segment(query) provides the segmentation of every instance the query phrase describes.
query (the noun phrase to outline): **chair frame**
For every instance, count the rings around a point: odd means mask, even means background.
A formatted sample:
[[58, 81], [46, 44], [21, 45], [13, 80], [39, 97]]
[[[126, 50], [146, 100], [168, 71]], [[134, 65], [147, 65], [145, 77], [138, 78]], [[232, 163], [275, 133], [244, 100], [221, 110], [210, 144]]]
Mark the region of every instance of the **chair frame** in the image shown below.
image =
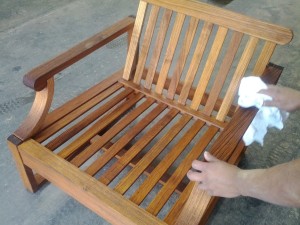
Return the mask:
[[[289, 43], [292, 38], [292, 32], [286, 28], [257, 20], [240, 14], [195, 1], [169, 0], [146, 0], [140, 2], [136, 18], [129, 16], [45, 63], [35, 68], [24, 76], [24, 84], [35, 91], [36, 95], [33, 105], [27, 117], [16, 131], [8, 137], [8, 145], [11, 151], [24, 185], [31, 192], [35, 192], [45, 183], [49, 181], [112, 224], [205, 224], [218, 199], [197, 188], [198, 184], [193, 182], [180, 187], [180, 182], [174, 186], [180, 197], [164, 220], [160, 220], [157, 216], [159, 209], [150, 206], [145, 210], [135, 203], [145, 198], [138, 195], [128, 200], [122, 196], [131, 177], [117, 185], [114, 190], [105, 184], [105, 178], [100, 182], [89, 174], [96, 174], [99, 168], [104, 166], [104, 162], [98, 161], [97, 168], [90, 166], [87, 173], [79, 168], [88, 158], [101, 149], [105, 152], [108, 160], [115, 157], [120, 159], [130, 151], [124, 147], [113, 153], [109, 153], [115, 144], [111, 139], [153, 104], [157, 104], [148, 117], [144, 117], [135, 128], [143, 129], [164, 110], [169, 110], [163, 121], [165, 127], [175, 116], [181, 114], [181, 118], [167, 135], [163, 136], [158, 145], [165, 145], [172, 140], [189, 121], [196, 121], [191, 128], [192, 133], [186, 133], [183, 139], [191, 140], [204, 124], [208, 124], [210, 130], [203, 139], [209, 141], [219, 131], [219, 136], [208, 150], [215, 156], [232, 164], [237, 164], [245, 149], [242, 137], [257, 112], [256, 108], [244, 109], [231, 104], [240, 80], [245, 73], [253, 46], [261, 39], [266, 41], [252, 72], [270, 84], [276, 84], [282, 72], [283, 68], [269, 62], [276, 46]], [[213, 24], [220, 26], [218, 38], [212, 48], [218, 49], [228, 29], [236, 31], [232, 47], [241, 38], [241, 34], [251, 35], [245, 52], [237, 69], [238, 78], [232, 82], [224, 99], [219, 99], [216, 94], [205, 93], [201, 85], [189, 88], [192, 79], [187, 79], [182, 83], [178, 77], [184, 66], [178, 64], [172, 77], [163, 77], [163, 72], [156, 71], [156, 66], [147, 68], [143, 67], [149, 50], [149, 43], [141, 43], [141, 36], [146, 9], [150, 5], [153, 11], [150, 17], [157, 15], [159, 7], [166, 8], [161, 27], [168, 23], [172, 10], [178, 14], [178, 22], [186, 16], [192, 17], [188, 34], [192, 39], [195, 20], [203, 20], [207, 29]], [[54, 94], [54, 79], [55, 75], [125, 33], [128, 35], [128, 51], [125, 67], [53, 111], [49, 112]], [[49, 144], [42, 143], [84, 113], [80, 109], [87, 111], [93, 106], [92, 101], [101, 101], [120, 89], [124, 90], [96, 112], [105, 116], [82, 136], [90, 141], [75, 141], [61, 152], [55, 154], [54, 149], [62, 144], [71, 136], [76, 134], [90, 123], [85, 120], [81, 121], [77, 127], [64, 133]], [[143, 170], [144, 174], [163, 185], [170, 183], [170, 176], [157, 178], [147, 163]], [[150, 157], [148, 153], [141, 158], [128, 160], [127, 164], [134, 168]], [[215, 62], [218, 55], [211, 54], [208, 58], [209, 62], [205, 67], [207, 71], [213, 70], [210, 66], [211, 62]], [[155, 24], [150, 22], [146, 31], [145, 37], [150, 37]], [[186, 156], [188, 162], [199, 157], [199, 153]], [[138, 131], [129, 130], [127, 135], [138, 135]], [[152, 138], [142, 139], [139, 143], [147, 144]], [[159, 37], [156, 46], [162, 47], [164, 43]], [[218, 112], [216, 118], [210, 114], [214, 109]], [[186, 162], [182, 168], [189, 169], [191, 164]], [[198, 109], [199, 105], [207, 105], [203, 111]], [[234, 57], [229, 54], [225, 62], [231, 65], [229, 57]], [[158, 35], [164, 35], [168, 31], [162, 29]], [[146, 100], [139, 105], [135, 105], [141, 99]], [[224, 62], [223, 71], [229, 70]], [[154, 134], [158, 125], [151, 130]], [[216, 81], [216, 87], [223, 81]], [[197, 65], [192, 60], [191, 67]], [[191, 104], [186, 104], [187, 100], [191, 100]], [[180, 144], [188, 145], [182, 140]], [[160, 55], [160, 51], [152, 54]], [[125, 145], [125, 140], [119, 143]], [[173, 40], [170, 45], [177, 43]], [[162, 91], [167, 90], [167, 95]], [[148, 49], [146, 55], [144, 49]]]

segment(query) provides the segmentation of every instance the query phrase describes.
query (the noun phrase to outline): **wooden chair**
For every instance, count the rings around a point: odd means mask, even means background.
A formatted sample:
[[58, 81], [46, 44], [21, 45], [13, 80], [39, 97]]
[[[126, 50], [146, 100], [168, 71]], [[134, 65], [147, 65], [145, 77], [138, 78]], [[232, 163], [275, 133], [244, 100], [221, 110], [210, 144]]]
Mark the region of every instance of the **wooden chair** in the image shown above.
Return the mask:
[[[24, 84], [36, 91], [36, 96], [28, 116], [20, 126], [7, 140], [25, 186], [29, 191], [34, 192], [47, 181], [52, 183], [108, 221], [113, 224], [194, 224], [205, 223], [217, 200], [197, 188], [197, 184], [188, 181], [186, 174], [190, 168], [193, 160], [202, 158], [202, 153], [207, 150], [220, 159], [236, 165], [245, 148], [241, 138], [256, 113], [255, 109], [242, 109], [234, 105], [235, 97], [241, 78], [247, 73], [262, 76], [268, 83], [276, 83], [283, 68], [269, 62], [276, 46], [288, 43], [292, 38], [292, 32], [288, 29], [196, 1], [182, 0], [145, 0], [140, 1], [136, 18], [128, 17], [44, 64], [37, 67], [24, 76]], [[129, 46], [125, 66], [108, 78], [61, 106], [50, 112], [50, 108], [54, 92], [54, 76], [61, 71], [124, 33], [128, 34]]]

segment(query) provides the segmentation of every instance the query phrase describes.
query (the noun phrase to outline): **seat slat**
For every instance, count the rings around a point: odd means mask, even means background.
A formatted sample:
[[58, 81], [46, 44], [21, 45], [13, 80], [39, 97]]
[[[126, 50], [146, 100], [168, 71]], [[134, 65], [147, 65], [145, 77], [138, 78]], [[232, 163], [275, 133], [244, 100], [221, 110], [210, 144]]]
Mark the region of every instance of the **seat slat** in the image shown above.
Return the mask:
[[243, 76], [244, 75], [246, 70], [253, 55], [255, 49], [259, 40], [258, 38], [254, 37], [250, 37], [242, 55], [238, 65], [234, 74], [231, 82], [226, 92], [226, 94], [223, 101], [219, 111], [216, 117], [217, 120], [224, 121], [225, 118], [232, 103], [234, 97], [237, 91], [237, 89]]
[[165, 86], [165, 84], [169, 70], [170, 67], [173, 59], [176, 48], [179, 38], [182, 28], [185, 18], [184, 14], [177, 13], [177, 14], [173, 28], [170, 38], [170, 39], [163, 62], [156, 88], [156, 93], [161, 94]]
[[187, 99], [198, 68], [202, 59], [204, 52], [210, 36], [213, 27], [212, 23], [205, 22], [198, 41], [191, 64], [187, 73], [182, 90], [178, 99], [179, 104], [185, 104], [185, 103]]
[[52, 135], [54, 134], [76, 119], [89, 110], [97, 104], [104, 100], [108, 97], [112, 95], [117, 91], [122, 88], [123, 84], [117, 83], [112, 86], [100, 93], [100, 94], [89, 100], [76, 109], [60, 119], [53, 124], [49, 126], [36, 135], [34, 139], [38, 142], [40, 142], [40, 143], [44, 141]]
[[179, 198], [176, 202], [172, 207], [164, 219], [164, 221], [168, 224], [175, 224], [176, 220], [178, 217], [187, 199], [188, 199], [191, 192], [194, 186], [194, 184], [193, 182], [189, 182], [189, 183], [181, 194]]
[[150, 62], [149, 67], [144, 86], [145, 88], [150, 89], [152, 85], [153, 80], [156, 70], [159, 60], [164, 42], [169, 25], [172, 14], [172, 11], [170, 10], [165, 10], [161, 23], [161, 25], [159, 31], [154, 48], [152, 57]]
[[123, 69], [116, 72], [109, 77], [102, 81], [97, 84], [86, 91], [82, 93], [75, 98], [71, 100], [54, 110], [48, 114], [45, 120], [41, 129], [44, 129], [51, 125], [63, 117], [67, 115], [72, 111], [91, 99], [108, 88], [109, 87], [116, 83], [121, 78], [123, 73]]
[[173, 99], [184, 68], [193, 40], [198, 26], [199, 20], [195, 18], [191, 18], [190, 21], [183, 44], [183, 45], [181, 49], [180, 54], [175, 67], [174, 72], [172, 76], [168, 91], [167, 98], [172, 99]]
[[227, 34], [228, 29], [223, 27], [219, 27], [217, 33], [207, 60], [205, 65], [199, 82], [198, 83], [194, 97], [191, 104], [191, 108], [195, 110], [198, 110], [200, 104], [206, 89], [208, 83], [215, 65], [220, 52]]
[[[166, 105], [160, 104], [157, 106], [138, 123], [133, 127], [123, 136], [117, 141], [104, 153], [91, 164], [85, 171], [87, 173], [93, 176], [94, 175], [105, 165], [114, 157], [134, 138], [158, 116], [162, 111], [166, 109]], [[101, 179], [99, 180], [103, 183], [107, 184], [105, 183]], [[126, 154], [125, 152], [123, 155]], [[111, 170], [111, 168], [108, 169]]]
[[120, 193], [123, 194], [127, 191], [136, 180], [142, 173], [165, 148], [175, 137], [192, 118], [191, 116], [187, 115], [183, 115], [174, 126], [172, 126], [164, 136], [155, 143], [155, 144], [145, 155], [133, 169], [116, 185], [115, 190]]
[[[131, 161], [130, 162], [127, 166], [131, 167], [130, 168], [134, 167], [143, 156], [143, 154], [140, 154]], [[185, 182], [181, 182], [177, 187], [177, 188], [175, 191], [176, 193], [181, 194], [184, 190], [187, 185]], [[114, 157], [119, 160], [128, 150], [126, 148], [122, 148], [118, 153], [116, 153]], [[169, 179], [170, 175], [166, 173], [167, 174], [164, 174], [158, 182], [163, 185], [165, 184], [168, 179]], [[148, 177], [155, 168], [154, 166], [151, 165], [142, 173]], [[110, 151], [110, 149], [115, 143], [110, 142], [108, 143], [101, 149], [105, 152]], [[102, 182], [103, 175], [99, 179], [99, 181], [103, 183], [104, 184], [108, 185], [110, 183]], [[100, 137], [99, 135], [95, 137], [90, 141], [92, 141], [96, 140]], [[106, 169], [105, 172], [107, 171]]]
[[160, 8], [157, 6], [153, 6], [150, 13], [149, 20], [145, 33], [144, 38], [141, 49], [137, 66], [134, 77], [134, 83], [135, 83], [139, 84], [141, 80], [142, 75], [144, 70], [145, 64], [149, 50], [151, 43], [152, 37], [156, 23], [159, 11]]
[[205, 123], [199, 120], [195, 122], [194, 123], [191, 127], [180, 139], [177, 143], [168, 154], [164, 157], [147, 178], [131, 197], [130, 200], [137, 204], [140, 204], [155, 185], [161, 178], [163, 175], [170, 167], [179, 156], [185, 149], [188, 144], [190, 144], [190, 143], [195, 136], [204, 125]]
[[127, 90], [124, 90], [115, 97], [109, 101], [99, 108], [94, 111], [77, 123], [70, 127], [53, 139], [48, 143], [46, 145], [47, 148], [53, 150], [57, 148], [79, 132], [98, 118], [111, 109], [117, 104], [124, 100], [124, 99], [133, 92], [129, 89], [125, 89]]
[[212, 112], [225, 81], [232, 64], [235, 56], [237, 52], [243, 36], [243, 34], [238, 32], [234, 32], [233, 36], [227, 50], [226, 55], [225, 55], [213, 85], [209, 97], [203, 110], [203, 113], [210, 115]]
[[161, 131], [163, 129], [168, 125], [179, 112], [179, 111], [175, 109], [172, 109], [161, 119], [144, 135], [120, 158], [100, 179], [101, 183], [107, 184], [118, 175], [118, 173], [124, 169], [130, 162], [133, 158], [137, 156], [144, 148], [144, 147], [152, 141]]
[[148, 99], [136, 108], [134, 109], [125, 116], [112, 127], [107, 131], [96, 141], [87, 147], [83, 151], [73, 158], [70, 162], [76, 166], [80, 166], [99, 150], [107, 143], [119, 133], [134, 120], [139, 116], [146, 110], [154, 103], [154, 99]]
[[175, 190], [177, 186], [186, 175], [186, 174], [190, 168], [193, 160], [197, 159], [203, 152], [208, 145], [212, 139], [217, 133], [219, 129], [213, 126], [210, 126], [206, 133], [201, 137], [197, 143], [190, 152], [181, 163], [180, 165], [172, 175], [165, 185], [162, 188], [156, 196], [152, 201], [147, 208], [147, 211], [153, 214], [153, 215], [157, 215], [161, 209]]
[[58, 155], [62, 157], [62, 158], [66, 158], [68, 157], [75, 152], [81, 147], [87, 143], [88, 143], [90, 139], [100, 132], [112, 123], [117, 119], [124, 113], [136, 104], [143, 96], [143, 94], [139, 93], [137, 94], [131, 95], [128, 100], [121, 103], [113, 112], [108, 114], [101, 118], [89, 128], [82, 134], [58, 153]]

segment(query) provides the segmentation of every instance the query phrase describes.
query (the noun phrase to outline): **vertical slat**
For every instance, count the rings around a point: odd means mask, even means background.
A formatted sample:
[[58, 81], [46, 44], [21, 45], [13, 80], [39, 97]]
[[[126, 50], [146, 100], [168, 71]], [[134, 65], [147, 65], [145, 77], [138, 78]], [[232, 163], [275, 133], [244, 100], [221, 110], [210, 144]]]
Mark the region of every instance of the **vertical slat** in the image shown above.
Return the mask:
[[164, 158], [155, 168], [143, 183], [136, 191], [131, 197], [130, 200], [137, 204], [140, 204], [147, 195], [161, 178], [163, 175], [170, 167], [186, 147], [189, 144], [205, 123], [203, 121], [197, 120], [191, 127], [182, 137], [180, 140]]
[[138, 9], [136, 18], [135, 23], [132, 34], [131, 41], [128, 52], [125, 65], [123, 77], [125, 80], [129, 80], [132, 70], [133, 65], [135, 60], [136, 53], [138, 48], [139, 41], [143, 23], [148, 3], [144, 2], [145, 1], [140, 1]]
[[256, 47], [259, 39], [255, 37], [250, 37], [250, 38], [245, 48], [233, 77], [225, 96], [220, 108], [220, 109], [216, 117], [217, 120], [224, 121], [227, 114], [232, 103], [234, 96], [236, 92], [241, 79], [243, 76], [247, 68], [252, 57]]
[[169, 69], [171, 65], [176, 48], [179, 38], [182, 28], [185, 18], [185, 14], [178, 13], [176, 17], [176, 18], [173, 29], [171, 34], [169, 43], [166, 52], [165, 58], [164, 58], [160, 74], [155, 91], [159, 94], [161, 94], [163, 90], [167, 76], [168, 76]]
[[109, 184], [119, 173], [121, 171], [128, 165], [133, 158], [143, 150], [146, 145], [150, 143], [161, 131], [161, 130], [165, 128], [179, 112], [178, 110], [172, 109], [161, 119], [144, 135], [112, 166], [107, 170], [105, 174], [103, 174], [101, 178], [100, 176], [100, 181], [105, 184]]
[[134, 83], [139, 84], [142, 76], [145, 64], [149, 50], [150, 47], [153, 34], [157, 19], [159, 11], [160, 8], [157, 6], [152, 6], [149, 18], [142, 45], [136, 70], [134, 78]]
[[131, 171], [119, 182], [115, 188], [116, 191], [122, 194], [124, 194], [131, 186], [142, 173], [165, 148], [175, 137], [192, 118], [193, 117], [189, 115], [185, 115], [180, 118], [180, 119], [158, 142], [154, 145]]
[[238, 49], [243, 36], [243, 34], [238, 32], [234, 32], [226, 54], [225, 55], [213, 85], [210, 92], [208, 99], [204, 108], [203, 113], [210, 115], [212, 112], [219, 95], [221, 91], [229, 71], [233, 62], [233, 61]]
[[149, 69], [147, 74], [145, 83], [144, 87], [150, 90], [153, 80], [156, 70], [161, 53], [166, 35], [169, 25], [172, 14], [172, 11], [170, 10], [165, 9], [165, 11], [162, 19], [161, 24], [159, 31], [154, 48], [152, 57], [149, 65]]
[[[119, 121], [112, 127], [106, 132], [97, 140], [89, 146], [84, 149], [84, 151], [83, 151], [71, 160], [71, 163], [77, 166], [80, 166], [93, 155], [98, 151], [106, 144], [116, 135], [120, 132], [127, 126], [135, 119], [146, 110], [154, 103], [154, 99], [147, 99], [147, 100], [127, 114], [126, 116]], [[90, 167], [96, 166], [94, 162]]]
[[137, 124], [133, 127], [123, 136], [117, 141], [104, 153], [92, 164], [84, 171], [92, 176], [96, 173], [105, 165], [129, 143], [132, 139], [156, 118], [165, 108], [165, 106], [161, 105], [159, 105], [154, 109], [145, 117]]
[[275, 43], [267, 41], [264, 46], [255, 66], [253, 72], [253, 74], [258, 75], [262, 75], [265, 69], [267, 64], [268, 64], [271, 57], [275, 49], [276, 45]]
[[177, 86], [180, 80], [186, 61], [188, 55], [194, 38], [198, 25], [199, 20], [193, 17], [190, 20], [189, 26], [184, 40], [183, 44], [177, 63], [173, 74], [171, 80], [169, 88], [167, 97], [170, 99], [173, 99], [176, 91]]
[[200, 104], [206, 88], [210, 78], [216, 62], [225, 39], [228, 29], [220, 26], [217, 33], [213, 44], [202, 74], [201, 78], [200, 79], [195, 92], [194, 97], [191, 104], [191, 108], [197, 111]]
[[202, 59], [205, 49], [211, 33], [213, 27], [213, 23], [205, 22], [198, 41], [197, 45], [195, 49], [194, 55], [191, 62], [186, 78], [185, 78], [183, 87], [179, 97], [178, 102], [181, 104], [185, 104], [186, 101], [191, 87], [193, 82], [200, 63]]
[[218, 132], [218, 128], [214, 127], [215, 126], [210, 126], [206, 133], [203, 135], [191, 151], [185, 158], [180, 165], [172, 175], [163, 187], [152, 201], [147, 208], [147, 211], [155, 215], [157, 215], [174, 191], [177, 186], [186, 175], [191, 166], [192, 161], [196, 159], [200, 156], [212, 139], [216, 134]]

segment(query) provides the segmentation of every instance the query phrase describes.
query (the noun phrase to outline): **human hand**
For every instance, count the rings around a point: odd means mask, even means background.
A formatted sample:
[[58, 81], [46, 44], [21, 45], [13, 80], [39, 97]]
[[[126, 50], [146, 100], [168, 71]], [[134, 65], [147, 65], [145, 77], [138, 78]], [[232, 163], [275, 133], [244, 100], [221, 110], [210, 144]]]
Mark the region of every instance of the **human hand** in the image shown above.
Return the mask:
[[271, 106], [290, 112], [300, 109], [300, 91], [295, 90], [290, 88], [272, 85], [268, 85], [268, 89], [264, 89], [260, 91], [258, 92], [272, 97], [272, 100], [264, 102], [264, 106]]
[[241, 195], [239, 184], [239, 172], [242, 170], [237, 167], [220, 160], [211, 155], [209, 152], [205, 152], [204, 156], [207, 162], [200, 161], [196, 160], [192, 163], [192, 168], [195, 170], [190, 170], [187, 174], [188, 178], [192, 181], [199, 182], [199, 188], [206, 191], [210, 195], [230, 198], [235, 197]]

